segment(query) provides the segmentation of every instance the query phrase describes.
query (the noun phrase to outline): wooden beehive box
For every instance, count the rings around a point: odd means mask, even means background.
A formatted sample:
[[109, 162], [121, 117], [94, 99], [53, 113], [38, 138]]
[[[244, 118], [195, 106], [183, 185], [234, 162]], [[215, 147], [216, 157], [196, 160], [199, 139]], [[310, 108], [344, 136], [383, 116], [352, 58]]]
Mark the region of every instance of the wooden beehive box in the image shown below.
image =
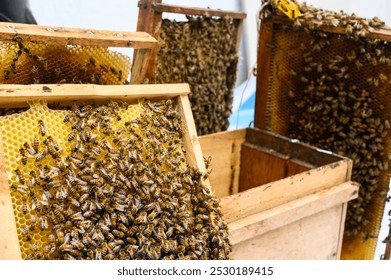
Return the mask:
[[213, 170], [209, 178], [212, 189], [221, 200], [220, 204], [231, 233], [231, 241], [233, 245], [232, 259], [340, 259], [346, 209], [348, 201], [357, 198], [359, 186], [350, 181], [352, 166], [351, 160], [259, 129], [249, 128], [230, 132], [223, 132], [199, 137], [204, 157], [211, 156]]

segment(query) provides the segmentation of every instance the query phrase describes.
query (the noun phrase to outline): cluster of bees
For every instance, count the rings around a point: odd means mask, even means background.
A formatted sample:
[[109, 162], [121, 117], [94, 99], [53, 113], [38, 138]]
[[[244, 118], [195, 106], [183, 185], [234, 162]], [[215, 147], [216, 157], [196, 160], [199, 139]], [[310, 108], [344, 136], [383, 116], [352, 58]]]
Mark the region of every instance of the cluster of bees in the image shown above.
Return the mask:
[[[359, 198], [349, 202], [345, 228], [346, 234], [359, 234], [370, 235], [371, 228], [369, 224], [373, 221], [373, 212], [375, 201], [385, 201], [390, 171], [390, 158], [389, 154], [390, 144], [390, 97], [388, 93], [390, 89], [391, 50], [389, 42], [359, 38], [385, 24], [377, 18], [370, 20], [360, 18], [355, 15], [348, 16], [342, 12], [338, 13], [320, 10], [306, 5], [300, 5], [302, 14], [292, 26], [281, 25], [276, 33], [280, 33], [279, 42], [299, 40], [299, 44], [288, 51], [287, 57], [291, 57], [291, 61], [285, 61], [285, 74], [280, 74], [287, 77], [287, 85], [281, 94], [289, 95], [287, 103], [293, 104], [288, 111], [288, 136], [351, 158], [354, 164], [352, 178], [361, 184]], [[345, 27], [345, 35], [333, 34], [313, 29], [323, 25]], [[267, 8], [261, 16], [265, 17], [271, 11]], [[302, 30], [297, 29], [302, 25]]]
[[[218, 201], [203, 182], [208, 173], [203, 173], [187, 164], [182, 143], [182, 129], [181, 118], [172, 99], [154, 102], [140, 101], [142, 105], [130, 105], [126, 103], [111, 102], [106, 105], [72, 106], [62, 121], [71, 128], [65, 143], [52, 136], [42, 119], [35, 124], [39, 134], [31, 143], [24, 143], [20, 148], [20, 168], [14, 170], [15, 182], [10, 187], [14, 195], [20, 196], [18, 210], [27, 218], [27, 223], [21, 230], [20, 240], [31, 245], [25, 253], [27, 259], [101, 259], [105, 260], [120, 259], [228, 259], [231, 250], [227, 225], [223, 220]], [[125, 117], [131, 106], [142, 106], [142, 113], [136, 118]], [[34, 168], [28, 171], [22, 168], [32, 162]], [[37, 235], [42, 237], [38, 246]]]
[[157, 56], [157, 65], [155, 75], [155, 82], [160, 83], [185, 82], [190, 84], [191, 91], [189, 97], [198, 135], [203, 135], [227, 130], [229, 124], [228, 119], [232, 112], [233, 94], [233, 88], [235, 84], [238, 59], [236, 47], [237, 31], [232, 19], [228, 18], [193, 17], [187, 16], [188, 21], [178, 22], [164, 19], [160, 29], [159, 48]]
[[[384, 22], [377, 17], [370, 19], [366, 19], [354, 14], [350, 15], [342, 11], [337, 12], [320, 9], [307, 4], [306, 2], [300, 3], [294, 0], [289, 1], [298, 6], [301, 13], [301, 15], [295, 18], [293, 26], [297, 28], [303, 28], [306, 30], [313, 30], [323, 26], [338, 27], [343, 27], [346, 35], [357, 40], [360, 37], [372, 32], [377, 28], [384, 26]], [[274, 14], [278, 14], [278, 5], [280, 1], [274, 1], [262, 0], [262, 5], [269, 1], [270, 5], [265, 6], [261, 11], [259, 15], [260, 19], [270, 18]]]
[[3, 42], [2, 49], [7, 51], [1, 66], [0, 83], [27, 84], [62, 83], [83, 84], [87, 83], [98, 84], [124, 84], [128, 83], [127, 77], [130, 70], [130, 62], [128, 58], [117, 53], [108, 50], [104, 48], [94, 47], [65, 46], [55, 45], [47, 45], [28, 42], [24, 42], [22, 38], [16, 34], [11, 42]]

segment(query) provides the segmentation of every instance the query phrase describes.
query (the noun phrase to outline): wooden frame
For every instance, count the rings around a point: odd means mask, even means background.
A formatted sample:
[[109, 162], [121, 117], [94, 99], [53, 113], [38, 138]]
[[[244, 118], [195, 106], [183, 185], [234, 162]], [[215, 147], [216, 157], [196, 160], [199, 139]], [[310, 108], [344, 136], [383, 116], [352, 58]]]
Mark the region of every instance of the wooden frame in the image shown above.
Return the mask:
[[[171, 98], [175, 98], [177, 105], [177, 109], [182, 117], [184, 147], [186, 151], [186, 155], [187, 163], [194, 167], [198, 168], [201, 172], [205, 172], [205, 166], [193, 119], [189, 101], [187, 96], [190, 92], [188, 84], [170, 84], [166, 85], [108, 85], [104, 86], [100, 85], [46, 85], [44, 86], [52, 89], [50, 93], [42, 89], [42, 85], [30, 85], [26, 86], [14, 85], [0, 85], [0, 106], [5, 107], [10, 106], [14, 96], [18, 97], [15, 106], [24, 107], [28, 106], [28, 102], [35, 100], [41, 100], [50, 103], [54, 102], [62, 104], [86, 104], [111, 100], [137, 101], [141, 98], [154, 99]], [[0, 228], [0, 259], [21, 259], [18, 237], [16, 233], [16, 229], [10, 191], [8, 184], [7, 174], [5, 168], [2, 146], [0, 141], [0, 222], [2, 225]], [[208, 187], [210, 182], [206, 179], [205, 183]]]
[[[213, 171], [209, 178], [214, 193], [221, 198], [220, 204], [231, 233], [234, 259], [339, 259], [341, 253], [343, 233], [347, 202], [357, 197], [359, 186], [350, 181], [352, 165], [351, 160], [315, 148], [263, 130], [250, 128], [228, 132], [224, 132], [201, 136], [199, 140], [205, 157], [211, 156]], [[250, 177], [257, 177], [249, 183]]]
[[[275, 127], [276, 123], [285, 124], [279, 119], [273, 117], [273, 126], [267, 116], [276, 116], [276, 109], [271, 114], [271, 100], [278, 100], [269, 95], [270, 89], [273, 82], [277, 84], [275, 76], [277, 75], [279, 67], [284, 68], [281, 62], [277, 67], [277, 63], [272, 65], [272, 58], [276, 49], [279, 47], [275, 45], [274, 37], [280, 25], [293, 26], [293, 22], [285, 17], [273, 16], [270, 18], [263, 20], [260, 29], [258, 47], [257, 76], [256, 91], [254, 126], [261, 129], [270, 129], [270, 127]], [[345, 237], [345, 243], [343, 253], [343, 258], [373, 258], [370, 253], [364, 253], [366, 246], [375, 248], [377, 238], [374, 233], [366, 237], [355, 235]], [[374, 39], [384, 41], [391, 42], [391, 27], [387, 26], [376, 29], [372, 33], [367, 32], [363, 38]], [[345, 29], [341, 27], [323, 26], [318, 26], [316, 22], [311, 23], [310, 20], [306, 22], [301, 21], [302, 27], [305, 28], [312, 30], [312, 26], [315, 26], [315, 31], [322, 31], [334, 34], [346, 34]], [[389, 176], [382, 174], [382, 179], [381, 188], [383, 192], [388, 188], [388, 183], [384, 182], [389, 180]], [[380, 205], [385, 202], [381, 198], [373, 205], [378, 205], [375, 211], [373, 208], [372, 211], [381, 212], [384, 207]], [[280, 129], [273, 129], [272, 131], [280, 134], [284, 134], [283, 132], [287, 126], [280, 125]], [[385, 255], [390, 255], [390, 249], [388, 246]], [[371, 218], [374, 224], [377, 224], [374, 218]], [[278, 91], [280, 87], [272, 89]], [[278, 104], [282, 106], [279, 98]], [[388, 117], [388, 112], [384, 114]], [[375, 233], [377, 229], [372, 229]], [[287, 119], [286, 122], [289, 123], [289, 119]], [[354, 254], [357, 250], [357, 255]], [[311, 29], [309, 27], [311, 24]]]
[[58, 44], [65, 45], [84, 45], [104, 47], [128, 47], [138, 49], [140, 55], [133, 61], [131, 83], [137, 84], [142, 82], [146, 73], [152, 50], [157, 45], [157, 41], [147, 33], [143, 32], [133, 32], [111, 31], [89, 29], [56, 27], [13, 23], [3, 23], [0, 23], [0, 40], [13, 40], [16, 35], [24, 40], [36, 43]]
[[[159, 39], [159, 32], [161, 25], [163, 13], [174, 13], [188, 15], [219, 17], [228, 17], [232, 18], [237, 29], [236, 49], [238, 52], [244, 18], [246, 18], [246, 14], [242, 12], [226, 11], [201, 8], [185, 7], [166, 4], [162, 4], [162, 0], [140, 0], [138, 3], [139, 10], [137, 26], [137, 31], [146, 32], [156, 39]], [[157, 47], [152, 50], [151, 58], [146, 76], [149, 82], [154, 82], [154, 75], [156, 64]], [[134, 55], [134, 59], [136, 59], [140, 51], [135, 51]]]
[[[258, 50], [257, 73], [260, 73], [257, 78], [256, 88], [257, 96], [256, 94], [255, 107], [254, 126], [265, 130], [266, 126], [267, 104], [268, 104], [267, 95], [269, 83], [269, 78], [271, 69], [270, 64], [272, 49], [273, 28], [273, 24], [278, 24], [293, 25], [292, 21], [284, 17], [277, 16], [273, 16], [269, 19], [263, 20], [260, 29], [258, 45]], [[365, 38], [372, 39], [376, 39], [391, 42], [391, 27], [385, 26], [375, 30], [371, 33], [368, 32], [365, 36]], [[315, 29], [318, 30], [330, 33], [341, 34], [346, 34], [345, 29], [341, 27], [324, 26], [320, 26]], [[315, 22], [313, 26], [317, 26]]]

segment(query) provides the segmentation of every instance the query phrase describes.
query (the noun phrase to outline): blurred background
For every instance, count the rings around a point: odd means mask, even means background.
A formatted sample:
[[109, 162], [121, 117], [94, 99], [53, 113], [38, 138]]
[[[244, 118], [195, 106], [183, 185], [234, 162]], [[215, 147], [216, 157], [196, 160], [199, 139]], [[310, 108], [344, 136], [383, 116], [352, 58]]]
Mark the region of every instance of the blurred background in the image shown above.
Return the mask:
[[[63, 0], [59, 1], [45, 0], [29, 0], [29, 7], [37, 23], [43, 25], [123, 31], [136, 31], [138, 12], [137, 0], [115, 0], [111, 1], [101, 0], [88, 1], [84, 0]], [[198, 7], [207, 7], [215, 9], [243, 11], [247, 13], [247, 17], [244, 23], [240, 53], [239, 67], [232, 114], [230, 118], [230, 129], [236, 129], [251, 126], [254, 114], [255, 88], [255, 77], [251, 74], [256, 62], [258, 37], [257, 32], [257, 14], [262, 0], [189, 0], [185, 2], [177, 0], [163, 0], [167, 4], [182, 5]], [[320, 8], [337, 11], [342, 10], [349, 13], [353, 13], [366, 18], [377, 16], [391, 26], [391, 20], [389, 12], [391, 8], [391, 1], [387, 0], [306, 0], [307, 3]], [[387, 236], [389, 220], [387, 214], [391, 209], [390, 202], [386, 207], [381, 230], [378, 247], [374, 259], [379, 259], [380, 255], [384, 253], [385, 247], [381, 241]], [[117, 49], [120, 51], [132, 57], [131, 49]], [[181, 20], [181, 16], [170, 14], [171, 19]]]

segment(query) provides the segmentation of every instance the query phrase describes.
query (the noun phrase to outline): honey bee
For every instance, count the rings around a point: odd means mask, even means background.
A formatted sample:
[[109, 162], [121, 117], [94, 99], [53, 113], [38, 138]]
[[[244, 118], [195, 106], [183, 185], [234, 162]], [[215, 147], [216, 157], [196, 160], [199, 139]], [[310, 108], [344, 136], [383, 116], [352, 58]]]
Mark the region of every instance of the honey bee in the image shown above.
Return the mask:
[[55, 204], [52, 207], [52, 213], [54, 214], [55, 218], [62, 222], [62, 221], [66, 220], [65, 219], [62, 213], [63, 211], [62, 207], [59, 206]]
[[24, 185], [26, 181], [25, 182], [25, 178], [22, 172], [18, 169], [17, 170], [16, 168], [15, 173], [20, 184]]
[[39, 218], [39, 222], [41, 230], [45, 230], [49, 228], [49, 225], [48, 220], [46, 215], [41, 215]]
[[4, 71], [4, 79], [7, 80], [9, 79], [9, 76], [11, 72], [9, 72], [11, 71], [7, 69], [5, 70]]
[[31, 206], [31, 210], [35, 210], [39, 212], [41, 211], [41, 205], [39, 201], [36, 197], [35, 195], [31, 195], [32, 202]]
[[38, 72], [39, 68], [37, 65], [33, 65], [30, 71], [31, 74], [34, 74]]
[[19, 149], [21, 161], [23, 165], [26, 165], [27, 163], [27, 157], [26, 150], [22, 148]]
[[30, 228], [29, 226], [26, 226], [21, 228], [22, 233], [26, 240], [27, 241], [31, 241]]
[[25, 216], [29, 210], [30, 212], [30, 206], [28, 204], [26, 199], [24, 198], [22, 198], [22, 203], [20, 207], [19, 206], [19, 210], [21, 210], [22, 211]]
[[38, 123], [41, 136], [45, 136], [46, 132], [46, 129], [44, 125], [43, 120], [39, 120]]
[[89, 60], [89, 64], [95, 67], [96, 66], [96, 62], [94, 58], [92, 57], [90, 57]]
[[103, 71], [107, 73], [108, 71], [108, 67], [106, 65], [102, 64], [99, 65], [99, 66]]

